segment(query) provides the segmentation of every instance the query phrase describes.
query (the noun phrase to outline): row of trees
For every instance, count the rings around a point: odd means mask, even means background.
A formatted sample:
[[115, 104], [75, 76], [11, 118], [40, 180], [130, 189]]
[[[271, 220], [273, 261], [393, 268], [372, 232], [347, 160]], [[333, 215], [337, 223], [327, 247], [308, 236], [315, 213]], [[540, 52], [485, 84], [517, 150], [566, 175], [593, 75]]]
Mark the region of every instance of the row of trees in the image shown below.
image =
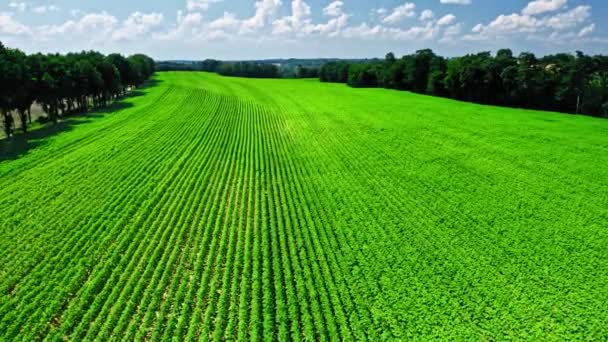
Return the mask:
[[225, 76], [245, 77], [256, 78], [281, 78], [282, 76], [279, 67], [276, 65], [267, 63], [245, 62], [224, 62], [212, 59], [207, 59], [203, 61], [162, 61], [156, 64], [156, 71], [198, 71], [213, 72]]
[[85, 112], [92, 108], [105, 106], [112, 100], [125, 94], [128, 88], [140, 85], [154, 73], [155, 63], [150, 57], [140, 54], [134, 55], [127, 58], [117, 54], [105, 55], [92, 51], [64, 55], [56, 54], [40, 54], [28, 55], [17, 49], [7, 48], [0, 42], [0, 108], [5, 133], [8, 138], [13, 134], [15, 126], [13, 119], [13, 112], [18, 113], [21, 129], [26, 132], [31, 121], [30, 108], [35, 102], [40, 105], [50, 120], [56, 123], [60, 117], [77, 112]]
[[295, 69], [294, 74], [294, 78], [316, 78], [320, 77], [319, 72], [319, 68], [313, 67], [308, 67], [300, 65], [297, 65]]
[[156, 63], [156, 71], [201, 71], [218, 73], [227, 76], [233, 76], [259, 78], [319, 78], [319, 67], [322, 63], [315, 60], [309, 60], [308, 63], [312, 64], [319, 63], [315, 65], [292, 64], [290, 60], [276, 60], [276, 64], [272, 61], [246, 62], [224, 62], [212, 59], [207, 59], [203, 61], [161, 61]]
[[608, 117], [608, 56], [588, 56], [579, 51], [575, 54], [557, 54], [538, 58], [532, 53], [523, 53], [516, 57], [510, 49], [499, 50], [495, 55], [485, 52], [448, 59], [437, 55], [431, 50], [425, 49], [398, 59], [390, 52], [384, 60], [375, 60], [365, 63], [332, 62], [324, 65], [319, 72], [320, 81], [346, 83], [354, 87], [382, 87], [403, 90], [479, 103], [576, 113]]
[[218, 60], [211, 59], [207, 59], [203, 61], [160, 61], [156, 62], [156, 71], [196, 71], [217, 72], [222, 62]]
[[271, 64], [264, 64], [248, 62], [222, 62], [217, 69], [218, 74], [225, 76], [249, 77], [254, 78], [280, 78], [281, 76], [278, 66]]

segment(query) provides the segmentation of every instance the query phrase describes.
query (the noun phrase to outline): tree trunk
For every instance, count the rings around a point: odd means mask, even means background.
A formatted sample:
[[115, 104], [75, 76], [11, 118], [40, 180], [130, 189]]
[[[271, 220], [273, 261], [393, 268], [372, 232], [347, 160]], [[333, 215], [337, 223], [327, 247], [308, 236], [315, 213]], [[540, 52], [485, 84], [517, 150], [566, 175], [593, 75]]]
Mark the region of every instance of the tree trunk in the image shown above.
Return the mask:
[[50, 106], [50, 116], [53, 123], [56, 124], [58, 121], [58, 117], [57, 106], [55, 103]]
[[6, 137], [9, 138], [11, 137], [12, 129], [12, 116], [7, 110], [3, 109], [2, 108], [3, 121], [4, 125], [4, 129]]
[[27, 119], [27, 115], [25, 110], [21, 109], [18, 110], [18, 111], [21, 124], [21, 128], [23, 132], [23, 133], [27, 133], [28, 124]]
[[31, 116], [31, 107], [32, 106], [28, 107], [27, 111], [28, 121], [31, 126], [32, 121]]

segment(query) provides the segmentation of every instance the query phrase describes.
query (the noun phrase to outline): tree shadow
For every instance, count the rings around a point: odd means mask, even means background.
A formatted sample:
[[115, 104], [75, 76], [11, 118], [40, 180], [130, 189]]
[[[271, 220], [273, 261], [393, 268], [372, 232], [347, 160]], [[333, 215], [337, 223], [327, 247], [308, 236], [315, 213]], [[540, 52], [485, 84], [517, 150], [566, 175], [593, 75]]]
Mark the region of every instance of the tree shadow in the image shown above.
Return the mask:
[[149, 88], [154, 87], [163, 82], [163, 81], [157, 78], [153, 78], [144, 82], [141, 86], [136, 89], [135, 90], [135, 91], [140, 90], [144, 90]]
[[89, 123], [128, 108], [134, 107], [134, 103], [125, 100], [135, 97], [144, 95], [146, 93], [139, 89], [132, 91], [126, 96], [107, 106], [90, 112], [80, 113], [75, 113], [64, 116], [58, 123], [45, 123], [40, 127], [24, 133], [19, 133], [8, 139], [5, 138], [0, 141], [0, 162], [8, 160], [14, 160], [19, 158], [34, 148], [40, 147], [48, 143], [49, 139], [58, 134], [73, 130], [77, 126]]

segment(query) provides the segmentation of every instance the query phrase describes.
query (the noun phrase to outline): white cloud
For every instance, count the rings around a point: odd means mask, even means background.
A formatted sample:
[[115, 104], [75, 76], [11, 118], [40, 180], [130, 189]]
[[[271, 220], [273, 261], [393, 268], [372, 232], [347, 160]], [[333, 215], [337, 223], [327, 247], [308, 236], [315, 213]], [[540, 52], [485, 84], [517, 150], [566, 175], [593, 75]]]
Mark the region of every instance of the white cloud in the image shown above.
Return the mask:
[[438, 26], [446, 26], [451, 24], [455, 21], [456, 17], [452, 14], [447, 14], [438, 20], [437, 23]]
[[111, 38], [112, 34], [118, 27], [119, 22], [117, 18], [104, 11], [99, 13], [89, 13], [84, 15], [77, 20], [69, 20], [59, 25], [45, 25], [37, 27], [36, 39], [44, 41], [50, 40], [56, 38], [63, 40], [69, 40], [77, 38], [85, 39], [90, 42], [106, 43]]
[[[462, 24], [458, 23], [445, 27], [450, 24], [439, 25], [437, 21], [428, 21], [424, 24], [403, 29], [378, 25], [371, 27], [366, 23], [353, 27], [347, 27], [342, 31], [342, 36], [348, 38], [355, 38], [379, 40], [408, 41], [418, 42], [436, 39], [441, 43], [450, 43], [454, 41], [456, 37], [461, 33], [462, 28]], [[444, 22], [453, 22], [455, 18], [447, 20]]]
[[323, 13], [327, 16], [331, 16], [336, 17], [342, 15], [342, 6], [345, 4], [341, 1], [334, 1], [331, 3], [323, 9]]
[[461, 33], [462, 29], [462, 25], [461, 23], [457, 23], [446, 28], [443, 33], [443, 37], [439, 40], [439, 42], [446, 43], [452, 43], [454, 42], [456, 37]]
[[307, 33], [310, 31], [311, 19], [310, 20], [311, 13], [311, 9], [309, 5], [302, 0], [293, 0], [291, 5], [292, 9], [292, 15], [278, 19], [273, 22], [273, 33], [278, 34], [282, 34], [290, 32], [303, 32]]
[[343, 36], [347, 38], [371, 38], [376, 37], [381, 34], [385, 30], [379, 25], [371, 27], [366, 23], [362, 23], [361, 25], [348, 27], [343, 31]]
[[434, 13], [432, 10], [426, 9], [421, 14], [419, 18], [420, 21], [424, 21], [429, 20], [434, 18]]
[[152, 35], [153, 38], [160, 40], [176, 40], [180, 38], [184, 39], [188, 39], [193, 36], [196, 37], [199, 33], [202, 27], [202, 16], [199, 12], [189, 13], [184, 14], [181, 10], [177, 12], [177, 17], [175, 25], [168, 31], [163, 33], [157, 33]]
[[240, 22], [237, 17], [234, 13], [226, 12], [224, 12], [223, 16], [216, 19], [210, 22], [208, 25], [211, 29], [222, 29], [220, 30], [236, 28], [239, 26]]
[[559, 30], [569, 29], [575, 27], [580, 24], [584, 23], [591, 15], [591, 6], [579, 6], [569, 11], [558, 14], [552, 17], [544, 19], [541, 23], [549, 27]]
[[13, 18], [12, 14], [8, 13], [0, 13], [0, 34], [19, 35], [28, 35], [32, 33], [30, 28], [18, 21]]
[[415, 11], [416, 5], [413, 3], [409, 3], [407, 2], [393, 9], [393, 10], [390, 14], [383, 19], [384, 23], [394, 24], [407, 18], [415, 16]]
[[133, 40], [149, 32], [163, 21], [163, 14], [159, 13], [151, 13], [147, 14], [139, 12], [134, 12], [122, 23], [121, 27], [114, 31], [111, 38], [116, 41], [129, 40]]
[[58, 6], [54, 5], [40, 5], [42, 6], [37, 6], [32, 9], [32, 10], [34, 13], [43, 14], [49, 12], [55, 12], [60, 10], [60, 8]]
[[433, 23], [429, 22], [424, 26], [416, 26], [406, 29], [387, 29], [390, 38], [398, 40], [429, 40], [437, 36], [439, 29]]
[[594, 32], [595, 30], [595, 24], [591, 24], [581, 29], [578, 34], [579, 37], [583, 37], [588, 35]]
[[8, 4], [8, 7], [16, 10], [22, 12], [27, 8], [27, 4], [24, 2], [17, 2], [13, 1]]
[[468, 5], [472, 3], [472, 0], [441, 0], [440, 3], [442, 4], [446, 4], [463, 5]]
[[207, 10], [210, 6], [211, 4], [220, 2], [223, 0], [187, 0], [187, 1], [186, 7], [188, 11], [190, 11]]
[[277, 19], [273, 23], [273, 33], [280, 35], [291, 33], [298, 35], [306, 35], [316, 33], [334, 36], [347, 25], [349, 16], [341, 10], [342, 2], [337, 0], [324, 9], [324, 14], [334, 17], [325, 23], [313, 24], [311, 17], [312, 12], [310, 6], [301, 0], [294, 0], [292, 3], [292, 15]]
[[567, 0], [536, 0], [531, 2], [522, 10], [522, 14], [527, 15], [536, 15], [549, 12], [555, 11], [560, 9], [567, 4]]
[[531, 16], [514, 13], [509, 15], [500, 15], [489, 24], [486, 26], [479, 24], [473, 28], [473, 32], [493, 34], [515, 33], [528, 32], [535, 32], [538, 26], [538, 20]]
[[[567, 11], [551, 15], [542, 15], [553, 10], [564, 6], [565, 2], [544, 0], [530, 2], [526, 8], [521, 13], [513, 13], [509, 15], [500, 15], [487, 25], [479, 24], [472, 28], [473, 33], [464, 37], [467, 40], [480, 40], [492, 38], [494, 39], [509, 35], [517, 35], [521, 39], [539, 41], [551, 41], [556, 44], [561, 44], [572, 41], [577, 37], [581, 37], [592, 34], [595, 29], [595, 24], [587, 22], [591, 16], [591, 7], [583, 5], [579, 6]], [[546, 7], [540, 7], [541, 1]], [[535, 15], [525, 13], [537, 13]], [[581, 26], [587, 23], [586, 27]]]
[[447, 27], [444, 32], [444, 36], [455, 36], [460, 34], [462, 30], [462, 25], [459, 23], [456, 24], [448, 27]]
[[241, 31], [245, 33], [253, 31], [253, 30], [262, 28], [270, 21], [272, 16], [275, 15], [278, 10], [282, 4], [281, 0], [260, 0], [255, 2], [255, 6], [256, 10], [254, 15], [250, 18], [246, 19], [242, 22]]
[[[223, 0], [196, 0], [186, 1], [187, 6], [177, 13], [177, 18], [165, 26], [165, 19], [161, 13], [133, 13], [123, 20], [119, 20], [112, 14], [106, 12], [84, 13], [78, 10], [65, 11], [66, 16], [71, 15], [65, 22], [54, 25], [27, 26], [14, 18], [22, 19], [17, 12], [21, 2], [17, 0], [11, 13], [0, 13], [0, 32], [8, 41], [12, 39], [34, 49], [45, 45], [78, 48], [82, 46], [103, 49], [121, 46], [129, 51], [131, 45], [118, 45], [129, 41], [146, 43], [132, 43], [133, 47], [162, 46], [174, 46], [180, 54], [181, 49], [200, 48], [202, 42], [216, 41], [225, 51], [247, 45], [247, 51], [265, 50], [277, 46], [294, 46], [287, 53], [298, 53], [296, 46], [319, 47], [324, 38], [335, 37], [343, 40], [346, 50], [358, 45], [360, 40], [369, 40], [372, 46], [389, 42], [407, 41], [417, 46], [427, 45], [435, 48], [437, 44], [453, 45], [457, 42], [482, 40], [504, 42], [538, 42], [538, 47], [547, 45], [564, 46], [569, 42], [594, 41], [597, 25], [591, 22], [591, 6], [568, 7], [560, 5], [560, 0], [548, 0], [526, 1], [524, 10], [503, 14], [474, 26], [468, 34], [463, 36], [464, 24], [458, 21], [454, 14], [439, 15], [428, 9], [418, 11], [413, 0], [403, 0], [393, 9], [375, 8], [369, 13], [369, 21], [353, 24], [351, 14], [346, 12], [344, 0], [324, 0], [325, 7], [316, 7], [311, 5], [321, 3], [307, 0], [289, 0], [290, 11], [280, 15], [285, 0], [256, 0], [250, 16], [240, 16], [230, 11], [208, 19], [204, 11], [212, 4]], [[38, 13], [47, 13], [59, 8], [49, 4], [52, 0], [35, 7], [27, 0], [26, 10]], [[545, 10], [540, 11], [538, 3], [546, 4]], [[467, 46], [479, 46], [486, 43], [471, 43]], [[254, 57], [258, 52], [246, 52]], [[257, 43], [264, 47], [256, 50]], [[27, 40], [18, 35], [28, 35]], [[407, 18], [414, 18], [408, 25]], [[441, 3], [457, 3], [452, 0]], [[559, 8], [548, 10], [551, 6]]]
[[313, 26], [311, 32], [317, 32], [321, 34], [326, 34], [330, 36], [334, 36], [338, 34], [341, 30], [347, 26], [349, 16], [344, 13], [337, 17], [330, 19], [327, 23], [323, 24], [318, 24]]

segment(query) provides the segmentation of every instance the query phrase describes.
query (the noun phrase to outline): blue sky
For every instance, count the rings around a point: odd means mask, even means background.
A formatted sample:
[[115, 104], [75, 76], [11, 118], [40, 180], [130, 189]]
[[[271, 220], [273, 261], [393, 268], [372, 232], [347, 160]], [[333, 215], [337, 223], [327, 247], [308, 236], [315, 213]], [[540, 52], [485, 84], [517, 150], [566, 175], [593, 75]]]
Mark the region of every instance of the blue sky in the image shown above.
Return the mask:
[[145, 53], [157, 59], [253, 59], [287, 57], [379, 57], [390, 51], [400, 55], [429, 47], [446, 56], [510, 47], [516, 52], [529, 51], [540, 54], [581, 50], [591, 54], [599, 53], [608, 54], [608, 8], [605, 0], [412, 0], [405, 1], [385, 0], [360, 1], [356, 0], [149, 0], [145, 1], [113, 0], [0, 0], [0, 39], [4, 44], [31, 52], [62, 52], [92, 49], [104, 52]]

